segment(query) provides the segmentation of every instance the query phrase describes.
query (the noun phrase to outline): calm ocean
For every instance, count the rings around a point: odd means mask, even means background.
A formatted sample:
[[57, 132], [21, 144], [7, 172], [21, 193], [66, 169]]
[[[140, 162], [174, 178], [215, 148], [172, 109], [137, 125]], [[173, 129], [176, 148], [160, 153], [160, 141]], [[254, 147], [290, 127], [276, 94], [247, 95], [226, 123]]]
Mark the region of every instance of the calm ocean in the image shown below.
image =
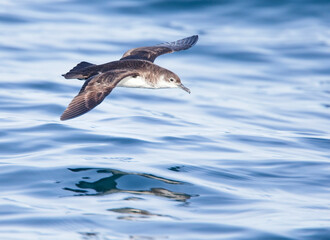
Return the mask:
[[[60, 239], [81, 240], [281, 240], [330, 240], [330, 2], [326, 0], [263, 0], [188, 0], [184, 1], [156, 0], [89, 1], [85, 0], [0, 0], [0, 240], [56, 240]], [[184, 38], [195, 34], [200, 36], [198, 43], [189, 50], [165, 55], [156, 59], [155, 63], [176, 73], [191, 91], [190, 95], [180, 89], [164, 89], [160, 90], [116, 88], [103, 103], [89, 113], [75, 119], [63, 122], [58, 119], [70, 101], [79, 91], [83, 82], [75, 79], [67, 80], [60, 76], [82, 61], [99, 64], [119, 59], [126, 50]]]

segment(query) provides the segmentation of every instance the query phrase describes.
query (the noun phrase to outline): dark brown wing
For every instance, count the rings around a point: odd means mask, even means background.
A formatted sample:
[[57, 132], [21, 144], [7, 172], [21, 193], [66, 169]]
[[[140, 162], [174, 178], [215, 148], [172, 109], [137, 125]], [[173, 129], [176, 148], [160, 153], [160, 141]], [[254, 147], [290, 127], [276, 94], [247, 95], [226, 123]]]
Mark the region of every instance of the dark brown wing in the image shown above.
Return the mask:
[[151, 64], [150, 62], [135, 60], [136, 61], [130, 60], [132, 61], [116, 61], [105, 63], [106, 64], [97, 65], [85, 62], [81, 62], [67, 73], [62, 75], [63, 76], [67, 79], [71, 79], [76, 78], [85, 80], [90, 78], [96, 75], [107, 72], [108, 71], [126, 69], [133, 69], [144, 68], [145, 65]]
[[79, 93], [71, 102], [67, 108], [63, 113], [60, 119], [62, 120], [66, 120], [77, 117], [89, 111], [101, 103], [104, 99], [121, 80], [126, 77], [131, 76], [137, 76], [138, 74], [136, 71], [128, 69], [124, 70], [115, 70], [106, 72], [102, 74], [97, 75], [93, 78], [85, 82], [81, 89]]
[[128, 50], [123, 56], [120, 60], [135, 59], [146, 60], [152, 62], [159, 56], [163, 54], [170, 53], [178, 51], [185, 50], [193, 46], [198, 40], [198, 35], [193, 35], [193, 36], [182, 39], [172, 42], [168, 42], [160, 44], [155, 46], [145, 47], [141, 47]]

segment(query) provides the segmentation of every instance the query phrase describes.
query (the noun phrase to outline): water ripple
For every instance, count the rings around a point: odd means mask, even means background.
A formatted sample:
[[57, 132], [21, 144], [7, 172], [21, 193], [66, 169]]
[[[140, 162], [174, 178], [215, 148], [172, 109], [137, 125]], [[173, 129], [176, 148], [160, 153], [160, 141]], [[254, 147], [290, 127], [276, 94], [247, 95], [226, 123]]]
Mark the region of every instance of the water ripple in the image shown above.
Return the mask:
[[[0, 4], [1, 59], [0, 72], [0, 154], [0, 188], [2, 195], [0, 199], [0, 239], [7, 239], [218, 239], [328, 239], [329, 233], [330, 159], [329, 96], [330, 90], [329, 73], [329, 1], [322, 0], [282, 1], [220, 1], [202, 0], [188, 1], [160, 0], [134, 1], [128, 0], [118, 1], [38, 0], [20, 3], [4, 0]], [[61, 123], [59, 117], [70, 101], [79, 91], [83, 82], [63, 79], [62, 75], [82, 60], [98, 64], [118, 59], [130, 48], [174, 40], [199, 33], [199, 42], [190, 50], [158, 57], [155, 63], [174, 71], [193, 92], [189, 95], [178, 89], [153, 90], [116, 88], [102, 104], [82, 117]]]

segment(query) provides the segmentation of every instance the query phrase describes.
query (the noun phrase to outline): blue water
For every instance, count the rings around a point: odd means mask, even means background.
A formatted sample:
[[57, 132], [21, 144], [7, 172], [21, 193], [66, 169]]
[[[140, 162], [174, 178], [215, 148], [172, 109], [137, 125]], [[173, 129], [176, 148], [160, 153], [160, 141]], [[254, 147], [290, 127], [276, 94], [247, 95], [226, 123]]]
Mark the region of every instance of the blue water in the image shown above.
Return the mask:
[[[43, 0], [21, 1], [1, 0], [0, 8], [0, 239], [48, 239], [114, 240], [121, 239], [148, 240], [178, 239], [183, 240], [220, 239], [264, 239], [271, 240], [330, 239], [330, 1], [312, 0], [290, 1], [224, 1], [201, 0], [179, 1], [163, 0], [131, 1], [113, 1]], [[81, 87], [82, 81], [64, 79], [61, 75], [83, 60], [98, 64], [118, 59], [129, 48], [176, 40], [199, 33], [200, 39], [196, 46], [188, 50], [159, 57], [156, 63], [175, 72], [192, 91], [190, 95], [179, 89], [152, 90], [119, 88], [114, 90], [103, 103], [91, 112], [73, 120], [62, 122], [58, 118]]]

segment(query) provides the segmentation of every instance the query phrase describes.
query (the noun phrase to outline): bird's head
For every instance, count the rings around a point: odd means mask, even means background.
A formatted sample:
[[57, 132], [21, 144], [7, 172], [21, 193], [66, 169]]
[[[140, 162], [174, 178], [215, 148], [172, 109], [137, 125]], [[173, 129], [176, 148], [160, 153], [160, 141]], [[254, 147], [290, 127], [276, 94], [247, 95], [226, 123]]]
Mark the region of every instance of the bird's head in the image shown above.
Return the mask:
[[191, 92], [188, 88], [183, 85], [179, 77], [174, 73], [168, 70], [167, 69], [165, 73], [161, 75], [161, 79], [159, 83], [161, 88], [180, 88], [189, 93]]

